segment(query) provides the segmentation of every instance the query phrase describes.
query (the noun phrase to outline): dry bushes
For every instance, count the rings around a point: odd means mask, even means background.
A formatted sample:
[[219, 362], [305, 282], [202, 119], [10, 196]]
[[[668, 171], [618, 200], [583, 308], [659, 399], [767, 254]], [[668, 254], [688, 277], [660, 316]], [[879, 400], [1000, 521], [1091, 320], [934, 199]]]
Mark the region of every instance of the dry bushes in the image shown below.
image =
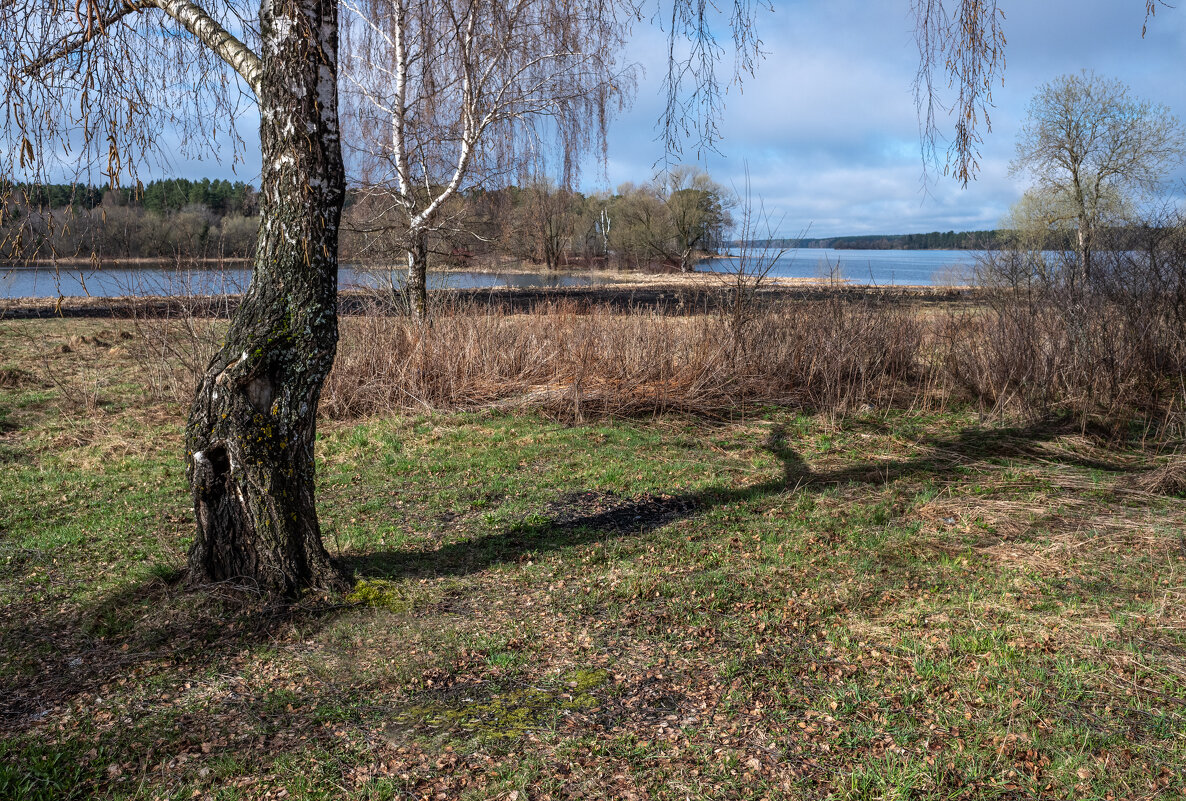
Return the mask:
[[949, 321], [942, 333], [944, 367], [950, 384], [991, 409], [1029, 414], [1067, 414], [1117, 425], [1139, 421], [1162, 437], [1180, 437], [1186, 429], [1186, 231], [1182, 218], [1176, 214], [1143, 225], [1111, 232], [1109, 246], [1097, 249], [1089, 271], [1083, 269], [1073, 251], [1014, 248], [980, 255], [976, 277], [986, 289], [982, 311]]
[[1089, 419], [1118, 426], [1136, 421], [1166, 437], [1182, 436], [1186, 425], [1186, 295], [1144, 289], [1131, 273], [1129, 281], [1108, 287], [1087, 288], [1062, 285], [996, 289], [985, 294], [983, 308], [948, 318], [938, 333], [945, 382], [956, 391], [993, 411], [1029, 415], [1071, 415], [1086, 423]]
[[1079, 417], [1118, 421], [1132, 417], [1162, 424], [1181, 422], [1183, 347], [1155, 315], [1135, 319], [1114, 304], [1099, 300], [1068, 308], [1046, 301], [1004, 303], [977, 314], [949, 318], [942, 331], [946, 376], [953, 389], [961, 390], [989, 409], [1030, 414], [1068, 413]]
[[646, 309], [617, 314], [603, 307], [582, 312], [565, 304], [545, 304], [524, 315], [478, 306], [437, 312], [431, 327], [422, 328], [403, 318], [368, 316], [344, 319], [337, 361], [323, 393], [323, 408], [334, 417], [353, 417], [410, 408], [528, 407], [561, 417], [580, 419], [589, 415], [638, 415], [679, 411], [722, 417], [743, 404], [765, 402], [831, 409], [892, 402], [918, 377], [922, 332], [917, 320], [902, 310], [862, 306], [839, 301], [779, 306], [759, 314], [739, 332], [724, 315], [669, 316]]
[[[191, 402], [196, 388], [206, 368], [221, 346], [226, 325], [223, 320], [206, 316], [212, 308], [207, 299], [197, 295], [185, 294], [174, 296], [176, 307], [168, 304], [165, 316], [159, 316], [152, 298], [146, 298], [142, 308], [140, 304], [132, 306], [132, 323], [135, 331], [133, 357], [138, 361], [148, 389], [154, 398], [186, 404]], [[221, 303], [224, 316], [229, 316], [230, 308], [226, 295]]]
[[[984, 302], [963, 310], [933, 313], [901, 304], [834, 298], [821, 301], [764, 301], [739, 318], [726, 308], [679, 316], [638, 308], [626, 312], [546, 302], [527, 313], [513, 313], [497, 305], [478, 302], [437, 309], [429, 326], [422, 327], [386, 308], [343, 318], [337, 360], [322, 393], [322, 411], [334, 418], [351, 418], [416, 409], [523, 408], [567, 419], [658, 414], [673, 411], [723, 418], [754, 404], [779, 404], [812, 411], [843, 412], [867, 405], [880, 408], [938, 408], [951, 401], [979, 405], [983, 410], [1016, 418], [1068, 414], [1117, 428], [1137, 421], [1160, 438], [1180, 437], [1186, 428], [1186, 328], [1155, 304], [1121, 304], [1104, 296], [1088, 296], [1071, 305], [1047, 295], [1000, 290], [984, 295]], [[142, 371], [157, 396], [186, 403], [217, 345], [223, 323], [182, 315], [172, 319], [136, 319]]]

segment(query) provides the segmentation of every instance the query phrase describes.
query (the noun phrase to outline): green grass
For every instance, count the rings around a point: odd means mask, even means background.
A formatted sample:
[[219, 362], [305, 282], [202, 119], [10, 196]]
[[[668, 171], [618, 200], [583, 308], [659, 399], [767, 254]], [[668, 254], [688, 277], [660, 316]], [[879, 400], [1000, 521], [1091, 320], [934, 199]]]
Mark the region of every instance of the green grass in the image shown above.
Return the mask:
[[225, 588], [187, 589], [176, 582], [193, 525], [180, 457], [182, 409], [149, 399], [135, 359], [112, 360], [95, 348], [56, 353], [55, 344], [112, 323], [0, 323], [4, 365], [23, 372], [0, 390], [0, 683], [0, 798], [256, 798], [283, 790], [292, 798], [591, 798], [1082, 799], [1179, 798], [1186, 792], [1185, 500], [1131, 490], [1130, 472], [1154, 459], [1134, 444], [1103, 443], [1056, 425], [978, 428], [970, 414], [877, 414], [835, 419], [772, 408], [733, 425], [680, 417], [567, 425], [528, 414], [444, 413], [322, 424], [317, 444], [320, 510], [327, 544], [359, 577], [353, 593], [276, 607]]

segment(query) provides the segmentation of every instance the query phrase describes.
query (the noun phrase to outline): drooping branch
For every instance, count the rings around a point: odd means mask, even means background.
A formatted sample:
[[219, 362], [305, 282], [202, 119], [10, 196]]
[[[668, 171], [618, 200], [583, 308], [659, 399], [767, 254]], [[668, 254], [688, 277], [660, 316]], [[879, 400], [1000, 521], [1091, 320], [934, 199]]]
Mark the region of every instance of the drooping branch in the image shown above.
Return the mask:
[[129, 2], [125, 0], [124, 4], [117, 10], [105, 16], [100, 16], [97, 20], [89, 19], [85, 29], [70, 33], [62, 37], [44, 54], [33, 60], [24, 67], [23, 71], [27, 76], [34, 77], [47, 66], [55, 62], [68, 57], [82, 48], [96, 36], [104, 35], [108, 29], [130, 15], [156, 6], [151, 0], [142, 0], [142, 2]]
[[88, 18], [83, 28], [62, 37], [42, 55], [34, 59], [24, 67], [25, 75], [34, 76], [53, 63], [69, 57], [80, 50], [96, 37], [105, 35], [109, 29], [131, 15], [158, 8], [188, 31], [246, 80], [254, 92], [258, 93], [262, 62], [258, 55], [240, 40], [228, 31], [203, 8], [191, 0], [123, 0], [119, 8], [107, 14], [98, 14], [96, 18]]
[[200, 6], [190, 0], [153, 0], [154, 4], [179, 23], [245, 79], [254, 92], [259, 93], [262, 62], [258, 55], [215, 20]]
[[[937, 162], [937, 143], [941, 138], [937, 109], [948, 110], [955, 119], [955, 132], [948, 149], [945, 168], [965, 187], [978, 171], [979, 148], [983, 140], [982, 130], [991, 130], [992, 88], [1005, 69], [1004, 14], [995, 0], [911, 0], [920, 59], [914, 89], [925, 166]], [[949, 88], [953, 88], [957, 96], [950, 108], [943, 105], [934, 75], [940, 69], [947, 74]], [[948, 4], [957, 6], [949, 12]]]

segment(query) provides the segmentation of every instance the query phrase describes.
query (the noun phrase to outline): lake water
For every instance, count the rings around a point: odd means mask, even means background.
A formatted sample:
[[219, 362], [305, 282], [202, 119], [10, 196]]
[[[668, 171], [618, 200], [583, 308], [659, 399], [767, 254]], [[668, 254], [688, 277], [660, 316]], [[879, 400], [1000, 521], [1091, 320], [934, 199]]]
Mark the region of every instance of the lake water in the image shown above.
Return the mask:
[[[179, 268], [173, 265], [92, 268], [74, 266], [61, 268], [56, 274], [52, 268], [16, 268], [0, 273], [0, 298], [35, 297], [83, 297], [209, 295], [243, 292], [249, 284], [251, 269], [244, 267]], [[430, 289], [453, 288], [465, 289], [506, 287], [549, 288], [593, 285], [599, 281], [587, 274], [448, 272], [429, 274], [428, 283]], [[391, 287], [392, 274], [385, 271], [372, 271], [343, 266], [339, 271], [340, 289]]]
[[[82, 297], [204, 295], [242, 292], [249, 284], [251, 269], [244, 267], [189, 269], [164, 264], [139, 267], [63, 268], [57, 274], [50, 268], [17, 268], [0, 272], [0, 297]], [[784, 254], [769, 273], [772, 277], [835, 278], [858, 284], [895, 285], [928, 285], [960, 282], [960, 276], [969, 274], [976, 255], [974, 251], [934, 251], [801, 249]], [[580, 287], [607, 282], [591, 273], [519, 273], [447, 272], [429, 274], [429, 287], [466, 289], [507, 287], [534, 288]], [[339, 270], [339, 285], [342, 289], [389, 287], [393, 273], [365, 270], [347, 265]], [[739, 268], [737, 259], [712, 259], [702, 262], [698, 269], [730, 272]]]
[[[845, 250], [804, 248], [788, 252], [778, 259], [768, 274], [774, 277], [811, 278], [829, 278], [842, 279], [854, 284], [897, 285], [927, 285], [961, 283], [968, 282], [978, 252], [962, 250]], [[726, 272], [736, 270], [738, 263], [734, 258], [701, 262], [701, 269], [712, 269]]]

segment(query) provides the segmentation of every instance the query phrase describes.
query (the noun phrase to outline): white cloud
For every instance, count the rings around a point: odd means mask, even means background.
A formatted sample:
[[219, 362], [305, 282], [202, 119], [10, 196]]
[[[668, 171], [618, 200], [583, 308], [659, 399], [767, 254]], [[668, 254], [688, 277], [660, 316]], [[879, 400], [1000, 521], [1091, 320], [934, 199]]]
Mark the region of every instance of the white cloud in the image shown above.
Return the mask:
[[[1186, 83], [1181, 76], [1181, 54], [1186, 51], [1186, 10], [1161, 8], [1142, 40], [1143, 4], [1096, 0], [1002, 0], [1008, 44], [1005, 85], [994, 89], [993, 131], [985, 136], [979, 179], [964, 190], [941, 177], [923, 193], [918, 129], [911, 92], [916, 63], [909, 0], [784, 0], [760, 19], [760, 34], [769, 55], [756, 75], [728, 93], [719, 154], [707, 154], [702, 161], [717, 180], [741, 188], [747, 163], [755, 190], [777, 216], [785, 215], [784, 231], [795, 234], [810, 221], [814, 235], [871, 232], [885, 233], [993, 227], [1024, 187], [1007, 175], [1014, 137], [1035, 87], [1063, 73], [1089, 69], [1127, 81], [1138, 95], [1165, 104], [1186, 116]], [[604, 168], [591, 159], [584, 172], [584, 189], [611, 189], [624, 181], [646, 181], [663, 155], [655, 126], [662, 107], [661, 87], [666, 53], [664, 33], [645, 22], [640, 25], [627, 56], [641, 63], [646, 70], [634, 106], [611, 127], [609, 159]], [[256, 114], [246, 112], [238, 123], [246, 148], [245, 163], [231, 165], [229, 142], [222, 146], [223, 161], [191, 158], [176, 145], [164, 144], [165, 165], [147, 168], [148, 176], [224, 177], [258, 181], [259, 159]], [[1186, 182], [1186, 169], [1175, 177]]]
[[[741, 93], [731, 88], [718, 156], [710, 153], [701, 160], [719, 181], [740, 186], [748, 163], [754, 191], [777, 216], [785, 215], [784, 232], [795, 233], [811, 221], [813, 234], [884, 233], [993, 227], [1025, 187], [1007, 175], [1015, 135], [1036, 86], [1063, 73], [1089, 69], [1130, 82], [1135, 93], [1186, 114], [1186, 89], [1179, 66], [1186, 39], [1186, 13], [1163, 7], [1141, 39], [1142, 4], [1053, 0], [1043, 3], [1003, 0], [1008, 45], [1005, 84], [994, 90], [991, 133], [985, 134], [979, 179], [964, 190], [941, 177], [922, 193], [922, 166], [911, 88], [917, 59], [906, 0], [876, 4], [855, 0], [824, 2], [784, 2], [760, 23], [769, 56]], [[646, 179], [662, 155], [654, 126], [660, 110], [662, 60], [650, 61], [635, 107], [615, 123], [611, 131], [608, 186]], [[662, 53], [661, 35], [650, 29], [639, 34], [634, 53]], [[606, 186], [593, 169], [587, 171], [586, 186]]]

